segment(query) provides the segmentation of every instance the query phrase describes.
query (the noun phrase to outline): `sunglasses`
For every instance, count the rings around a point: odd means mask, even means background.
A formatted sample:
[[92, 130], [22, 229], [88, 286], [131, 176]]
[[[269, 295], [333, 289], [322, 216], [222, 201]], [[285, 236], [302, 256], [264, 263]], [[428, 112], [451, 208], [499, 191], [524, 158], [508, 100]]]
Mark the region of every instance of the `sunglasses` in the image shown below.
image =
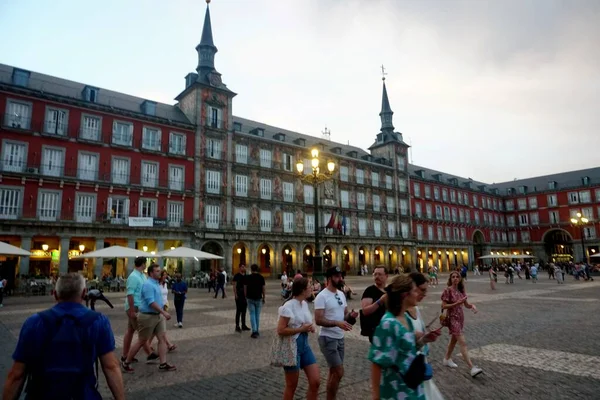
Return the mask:
[[343, 304], [343, 303], [338, 294], [336, 293], [334, 297], [335, 297], [338, 302], [338, 305], [342, 306]]

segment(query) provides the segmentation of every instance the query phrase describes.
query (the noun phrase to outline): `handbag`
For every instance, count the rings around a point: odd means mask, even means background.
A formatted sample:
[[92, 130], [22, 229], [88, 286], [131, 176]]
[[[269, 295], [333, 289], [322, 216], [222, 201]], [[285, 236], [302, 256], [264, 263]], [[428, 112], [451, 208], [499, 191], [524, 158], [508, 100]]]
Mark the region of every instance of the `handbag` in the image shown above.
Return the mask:
[[297, 345], [296, 341], [292, 335], [288, 336], [281, 336], [276, 334], [273, 339], [271, 348], [270, 365], [278, 367], [291, 367], [297, 365]]
[[448, 316], [446, 310], [443, 309], [443, 306], [441, 306], [441, 312], [439, 317], [440, 323], [442, 327], [447, 327], [450, 325], [450, 321]]
[[431, 379], [432, 373], [431, 365], [426, 363], [424, 354], [419, 354], [415, 357], [410, 366], [405, 374], [401, 374], [399, 369], [395, 364], [392, 368], [402, 379], [407, 386], [408, 387], [413, 390], [417, 389], [419, 385], [423, 383], [427, 379]]

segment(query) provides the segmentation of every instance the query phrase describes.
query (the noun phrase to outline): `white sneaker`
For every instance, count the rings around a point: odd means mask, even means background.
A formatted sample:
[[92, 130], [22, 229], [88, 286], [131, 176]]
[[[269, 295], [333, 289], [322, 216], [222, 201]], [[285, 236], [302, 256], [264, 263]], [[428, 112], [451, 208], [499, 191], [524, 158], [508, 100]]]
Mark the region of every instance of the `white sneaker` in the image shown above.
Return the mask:
[[179, 328], [182, 328], [183, 326], [183, 325], [180, 321], [178, 324]]
[[480, 368], [476, 366], [473, 366], [470, 373], [473, 378], [477, 376], [483, 372], [484, 371]]
[[452, 361], [452, 359], [444, 359], [443, 361], [443, 365], [452, 368], [457, 368], [458, 366], [457, 364]]
[[179, 323], [175, 323], [174, 326], [175, 327], [179, 327]]

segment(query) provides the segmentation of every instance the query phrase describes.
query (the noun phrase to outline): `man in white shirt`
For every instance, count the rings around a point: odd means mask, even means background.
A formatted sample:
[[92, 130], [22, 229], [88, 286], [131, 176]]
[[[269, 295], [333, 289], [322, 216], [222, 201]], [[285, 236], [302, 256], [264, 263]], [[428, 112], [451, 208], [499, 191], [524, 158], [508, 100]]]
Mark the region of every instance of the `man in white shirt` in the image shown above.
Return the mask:
[[341, 269], [337, 267], [328, 268], [326, 272], [327, 284], [326, 288], [319, 293], [314, 301], [315, 317], [316, 324], [321, 327], [318, 340], [320, 349], [326, 360], [330, 368], [327, 382], [327, 399], [332, 400], [336, 398], [339, 385], [344, 373], [343, 365], [344, 353], [344, 332], [352, 330], [352, 326], [356, 321], [358, 314], [353, 310], [349, 312], [344, 294], [340, 289], [344, 284]]
[[281, 282], [281, 286], [284, 290], [287, 285], [288, 277], [285, 271], [283, 271], [283, 273], [280, 278]]

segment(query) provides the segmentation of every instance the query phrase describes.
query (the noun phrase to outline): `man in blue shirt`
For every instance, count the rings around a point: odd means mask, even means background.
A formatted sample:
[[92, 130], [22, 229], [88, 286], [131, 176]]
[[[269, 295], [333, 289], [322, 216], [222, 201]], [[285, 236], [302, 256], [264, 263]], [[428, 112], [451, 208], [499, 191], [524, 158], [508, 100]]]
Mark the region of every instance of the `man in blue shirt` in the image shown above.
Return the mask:
[[176, 273], [176, 282], [172, 286], [172, 292], [174, 295], [174, 303], [176, 311], [177, 318], [177, 322], [176, 324], [179, 328], [183, 327], [182, 321], [183, 317], [183, 313], [184, 303], [186, 298], [186, 294], [188, 290], [187, 284], [183, 281], [180, 273]]
[[[138, 314], [141, 301], [142, 287], [146, 279], [143, 271], [146, 267], [147, 257], [137, 257], [134, 262], [135, 268], [130, 274], [127, 280], [127, 288], [125, 304], [125, 309], [128, 319], [128, 324], [126, 332], [123, 338], [123, 352], [121, 358], [122, 363], [126, 360], [130, 350], [134, 333], [138, 330]], [[147, 361], [158, 359], [158, 355], [152, 352], [149, 343], [145, 343], [143, 347], [147, 355]], [[138, 362], [135, 358], [139, 349], [132, 356], [133, 362]]]
[[153, 263], [148, 267], [147, 272], [148, 278], [142, 287], [141, 302], [139, 308], [139, 313], [137, 321], [138, 325], [138, 340], [132, 347], [125, 361], [121, 363], [122, 367], [126, 373], [135, 371], [129, 366], [133, 361], [134, 356], [144, 344], [148, 343], [151, 338], [156, 335], [158, 342], [158, 348], [160, 361], [159, 370], [166, 371], [175, 371], [176, 367], [167, 363], [166, 356], [167, 352], [166, 329], [166, 321], [171, 319], [171, 315], [164, 310], [164, 303], [159, 282], [161, 271], [158, 264]]
[[[99, 360], [108, 385], [115, 399], [124, 399], [124, 386], [119, 364], [114, 352], [115, 342], [110, 323], [106, 317], [89, 310], [81, 304], [86, 292], [84, 277], [76, 273], [61, 276], [56, 283], [55, 296], [57, 304], [46, 312], [34, 314], [24, 322], [13, 357], [14, 363], [8, 375], [3, 392], [3, 399], [19, 399], [26, 377], [28, 379], [27, 398], [57, 399], [74, 397], [88, 400], [102, 399], [97, 389], [96, 360]], [[78, 383], [67, 379], [72, 375], [80, 377]], [[61, 352], [61, 346], [70, 349], [69, 355]], [[66, 338], [79, 339], [63, 343]], [[53, 323], [50, 327], [46, 318], [50, 318]], [[77, 353], [81, 358], [69, 356]], [[65, 380], [70, 384], [63, 384]]]

